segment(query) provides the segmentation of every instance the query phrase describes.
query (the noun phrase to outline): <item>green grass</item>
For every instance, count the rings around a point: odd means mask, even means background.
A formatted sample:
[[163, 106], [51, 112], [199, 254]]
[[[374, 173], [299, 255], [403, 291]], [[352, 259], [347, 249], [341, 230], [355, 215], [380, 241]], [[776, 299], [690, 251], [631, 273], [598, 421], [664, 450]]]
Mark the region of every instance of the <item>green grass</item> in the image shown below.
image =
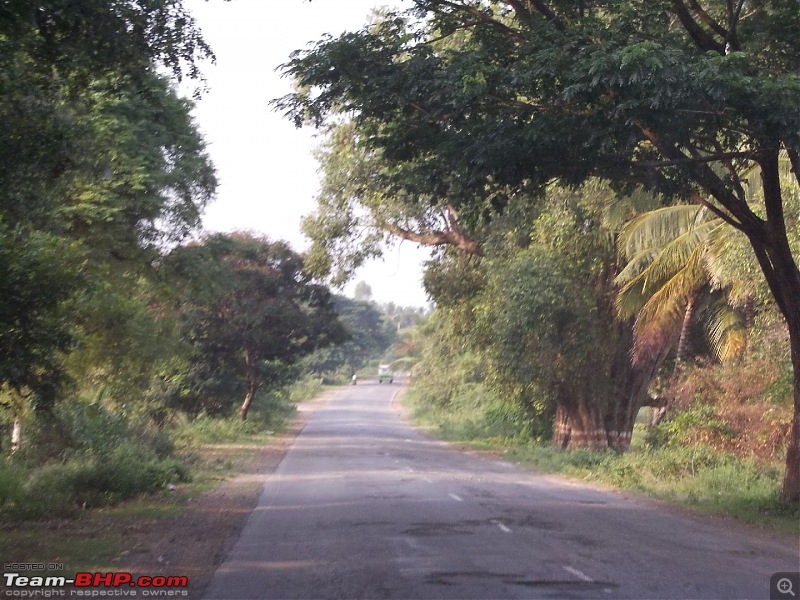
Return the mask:
[[441, 409], [422, 406], [413, 394], [406, 394], [405, 401], [411, 410], [415, 423], [440, 438], [475, 448], [495, 451], [511, 461], [531, 470], [562, 475], [585, 481], [633, 491], [646, 496], [668, 501], [707, 513], [727, 515], [748, 522], [794, 534], [800, 533], [800, 507], [783, 505], [779, 500], [783, 471], [783, 464], [750, 461], [714, 452], [699, 444], [674, 447], [649, 448], [643, 444], [644, 426], [637, 425], [632, 446], [628, 452], [619, 454], [612, 451], [592, 452], [585, 450], [562, 451], [551, 446], [515, 435], [513, 426], [505, 429], [483, 418], [486, 409], [475, 403]]
[[70, 574], [82, 570], [109, 570], [126, 546], [124, 539], [118, 533], [107, 531], [93, 519], [85, 517], [79, 521], [74, 521], [67, 531], [69, 535], [64, 535], [65, 526], [57, 521], [33, 525], [29, 527], [0, 530], [0, 554], [6, 562], [49, 563], [64, 564], [64, 569], [45, 570], [31, 573], [33, 575], [55, 575]]

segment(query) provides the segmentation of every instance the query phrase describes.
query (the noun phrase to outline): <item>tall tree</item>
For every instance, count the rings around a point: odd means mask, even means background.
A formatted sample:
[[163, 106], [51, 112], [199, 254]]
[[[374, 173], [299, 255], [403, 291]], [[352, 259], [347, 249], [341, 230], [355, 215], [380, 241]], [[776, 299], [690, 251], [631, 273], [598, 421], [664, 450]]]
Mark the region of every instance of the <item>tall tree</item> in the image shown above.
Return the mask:
[[[554, 0], [525, 3], [514, 0], [416, 0], [418, 22], [398, 15], [385, 19], [381, 26], [327, 41], [294, 56], [285, 71], [297, 78], [299, 92], [278, 103], [296, 122], [321, 121], [333, 111], [352, 112], [357, 120], [361, 143], [379, 150], [386, 159], [413, 160], [418, 172], [432, 170], [438, 183], [462, 180], [456, 186], [477, 191], [486, 184], [537, 185], [555, 178], [572, 185], [594, 175], [620, 186], [642, 185], [669, 198], [680, 197], [700, 204], [746, 236], [789, 329], [794, 379], [794, 409], [783, 490], [784, 500], [800, 502], [800, 302], [800, 273], [789, 242], [784, 209], [785, 187], [779, 176], [779, 153], [784, 149], [791, 159], [795, 186], [800, 184], [800, 37], [800, 4], [785, 0], [692, 2], [677, 0], [567, 3]], [[755, 165], [759, 167], [764, 191], [762, 204], [750, 206], [740, 173]], [[442, 49], [433, 40], [457, 36], [464, 42]]]
[[196, 351], [179, 391], [187, 408], [196, 411], [216, 408], [224, 412], [237, 397], [240, 402], [239, 416], [244, 420], [257, 393], [264, 388], [290, 382], [296, 375], [295, 364], [316, 349], [341, 340], [344, 336], [327, 288], [313, 283], [303, 272], [303, 257], [292, 251], [285, 242], [272, 242], [246, 234], [224, 235], [216, 233], [201, 242], [176, 248], [167, 259], [168, 265], [184, 283], [179, 300], [185, 333]]
[[63, 364], [63, 355], [73, 347], [74, 341], [67, 302], [84, 283], [76, 266], [83, 257], [72, 247], [65, 247], [60, 239], [45, 234], [8, 228], [0, 219], [0, 351], [0, 403], [8, 403], [14, 416], [14, 430], [12, 436], [12, 450], [19, 446], [21, 435], [21, 419], [26, 403], [32, 403], [35, 408], [46, 409], [51, 407], [66, 380], [66, 374]]

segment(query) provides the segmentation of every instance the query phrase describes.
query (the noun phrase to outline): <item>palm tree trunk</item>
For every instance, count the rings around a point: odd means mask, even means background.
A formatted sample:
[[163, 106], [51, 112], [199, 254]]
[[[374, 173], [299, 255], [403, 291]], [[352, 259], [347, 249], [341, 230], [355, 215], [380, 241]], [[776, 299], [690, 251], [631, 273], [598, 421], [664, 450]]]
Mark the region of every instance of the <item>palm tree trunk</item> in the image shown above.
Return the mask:
[[744, 359], [747, 355], [750, 348], [750, 337], [754, 322], [755, 312], [755, 304], [752, 297], [747, 297], [744, 303], [745, 334], [745, 341], [744, 350], [742, 354]]
[[654, 409], [651, 421], [651, 426], [658, 425], [665, 417], [668, 409], [673, 397], [673, 389], [677, 382], [686, 359], [691, 321], [696, 301], [696, 297], [693, 293], [688, 299], [681, 328], [676, 354], [675, 363], [668, 387], [667, 400], [664, 405]]

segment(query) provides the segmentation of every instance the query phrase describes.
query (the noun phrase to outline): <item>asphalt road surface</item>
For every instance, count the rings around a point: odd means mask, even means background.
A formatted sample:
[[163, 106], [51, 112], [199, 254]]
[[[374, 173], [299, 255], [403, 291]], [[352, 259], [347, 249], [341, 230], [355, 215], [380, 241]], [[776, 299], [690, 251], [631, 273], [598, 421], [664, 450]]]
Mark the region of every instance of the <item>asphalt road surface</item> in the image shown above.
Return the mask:
[[399, 417], [393, 399], [401, 387], [371, 381], [337, 392], [328, 403], [318, 409], [268, 482], [241, 535], [214, 576], [205, 594], [208, 599], [274, 598], [639, 598], [770, 598], [769, 577], [777, 571], [798, 571], [798, 547], [784, 538], [756, 534], [729, 524], [720, 524], [641, 501], [555, 478], [531, 474], [506, 462], [463, 452], [419, 434]]

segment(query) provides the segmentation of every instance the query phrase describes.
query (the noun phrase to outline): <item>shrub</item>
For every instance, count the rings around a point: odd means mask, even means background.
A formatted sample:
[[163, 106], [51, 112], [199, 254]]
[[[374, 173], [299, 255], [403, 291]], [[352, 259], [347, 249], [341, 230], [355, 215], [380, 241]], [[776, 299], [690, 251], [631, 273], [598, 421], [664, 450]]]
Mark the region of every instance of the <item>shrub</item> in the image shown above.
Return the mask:
[[733, 438], [736, 434], [726, 421], [721, 418], [713, 406], [697, 403], [688, 409], [670, 414], [666, 420], [657, 426], [651, 427], [645, 436], [645, 445], [653, 449], [664, 447], [689, 447], [699, 444], [708, 445], [713, 441], [723, 438]]
[[128, 440], [107, 453], [84, 452], [73, 456], [65, 462], [52, 462], [33, 471], [15, 505], [9, 512], [18, 517], [25, 518], [68, 514], [78, 507], [94, 507], [109, 504], [143, 493], [155, 491], [169, 483], [189, 480], [190, 475], [187, 468], [176, 459], [161, 459], [153, 452]]
[[23, 469], [7, 460], [0, 460], [0, 510], [17, 505], [23, 497], [23, 493], [25, 478], [25, 473]]

